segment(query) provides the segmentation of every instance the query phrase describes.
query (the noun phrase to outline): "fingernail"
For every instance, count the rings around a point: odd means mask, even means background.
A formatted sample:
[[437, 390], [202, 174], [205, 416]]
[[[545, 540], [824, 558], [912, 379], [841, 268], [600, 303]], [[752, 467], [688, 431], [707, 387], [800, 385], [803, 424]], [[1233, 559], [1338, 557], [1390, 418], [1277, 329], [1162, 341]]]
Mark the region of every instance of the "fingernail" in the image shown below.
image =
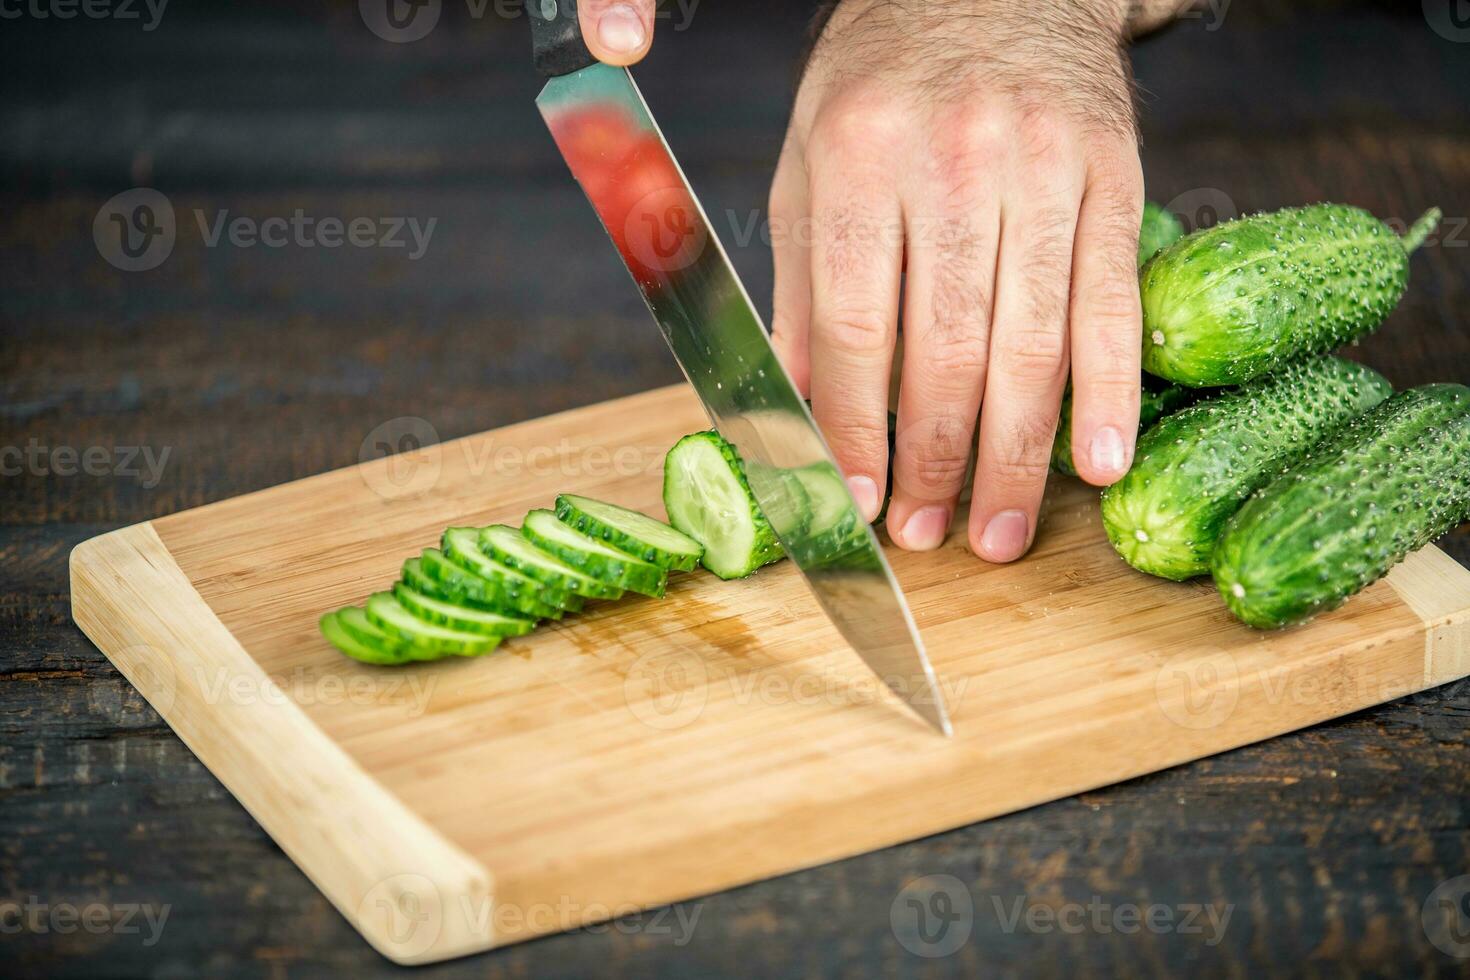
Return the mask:
[[1008, 562], [1020, 557], [1026, 548], [1028, 525], [1027, 517], [1021, 510], [1012, 509], [999, 512], [992, 517], [984, 529], [981, 540], [982, 557], [995, 562]]
[[1116, 427], [1106, 426], [1097, 431], [1092, 438], [1090, 449], [1090, 456], [1093, 469], [1104, 475], [1121, 475], [1126, 466], [1126, 454], [1122, 435]]
[[950, 514], [946, 508], [938, 506], [926, 506], [913, 513], [903, 526], [901, 533], [903, 546], [909, 550], [924, 551], [935, 549], [943, 543], [950, 521]]
[[847, 479], [847, 485], [865, 522], [871, 523], [876, 517], [881, 506], [878, 489], [874, 481], [866, 476], [854, 476]]
[[644, 45], [646, 37], [644, 27], [634, 8], [627, 4], [616, 4], [603, 14], [598, 23], [598, 37], [601, 44], [610, 51], [626, 54], [636, 52]]

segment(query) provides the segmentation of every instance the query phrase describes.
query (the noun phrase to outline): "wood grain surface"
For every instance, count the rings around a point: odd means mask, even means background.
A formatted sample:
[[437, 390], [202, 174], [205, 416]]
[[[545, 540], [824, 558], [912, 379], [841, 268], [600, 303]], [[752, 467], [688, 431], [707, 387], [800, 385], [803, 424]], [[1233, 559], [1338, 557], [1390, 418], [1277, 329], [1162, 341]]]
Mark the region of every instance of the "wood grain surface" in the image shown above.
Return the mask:
[[[367, 436], [391, 418], [421, 417], [445, 440], [676, 381], [679, 375], [529, 105], [537, 84], [525, 70], [523, 25], [448, 2], [433, 35], [412, 45], [387, 44], [365, 31], [353, 3], [210, 7], [170, 4], [156, 31], [120, 20], [18, 18], [0, 25], [0, 448], [103, 448], [113, 462], [80, 474], [50, 454], [0, 483], [0, 899], [60, 904], [169, 909], [163, 932], [26, 930], [0, 935], [0, 958], [33, 975], [372, 975], [390, 970], [70, 621], [66, 565], [71, 547], [98, 533], [355, 463]], [[1427, 937], [1421, 909], [1438, 885], [1470, 872], [1466, 681], [1291, 735], [923, 840], [679, 905], [665, 917], [637, 916], [427, 970], [426, 975], [848, 976], [1117, 973], [1455, 975], [1466, 968]], [[1349, 201], [1402, 221], [1437, 202], [1451, 219], [1443, 236], [1415, 257], [1409, 293], [1386, 327], [1351, 352], [1401, 385], [1469, 377], [1470, 49], [1446, 8], [1431, 23], [1428, 4], [1315, 0], [1227, 4], [1136, 47], [1148, 195], [1186, 210], [1267, 208], [1322, 199]], [[754, 296], [770, 295], [769, 254], [759, 236], [741, 244], [734, 231], [765, 206], [805, 15], [801, 4], [702, 4], [687, 30], [667, 29], [639, 79], [705, 203], [714, 213]], [[206, 247], [194, 213], [289, 217], [298, 206], [310, 215], [439, 218], [428, 253], [414, 262], [394, 249]], [[98, 257], [91, 226], [105, 200], [139, 184], [166, 192], [181, 219], [175, 252], [157, 270], [124, 274]], [[1061, 927], [1009, 917], [1015, 901], [1030, 907], [1217, 904], [1235, 909], [1220, 943], [1185, 932]], [[968, 939], [948, 956], [919, 957], [897, 940], [890, 916], [907, 883], [948, 874], [974, 905]], [[1470, 538], [1463, 529], [1440, 543], [1460, 563], [1470, 562]], [[137, 459], [139, 446], [160, 463], [155, 481]]]
[[479, 658], [385, 670], [343, 659], [317, 632], [322, 611], [365, 601], [447, 526], [514, 523], [566, 490], [662, 515], [660, 451], [708, 422], [691, 389], [678, 385], [391, 456], [99, 536], [72, 551], [73, 617], [375, 947], [401, 963], [438, 960], [592, 923], [890, 845], [1178, 764], [1459, 678], [1470, 636], [1470, 573], [1430, 546], [1351, 604], [1302, 628], [1263, 634], [1233, 621], [1208, 581], [1176, 585], [1123, 571], [1103, 532], [1094, 490], [1070, 480], [1052, 490], [1029, 561], [999, 567], [975, 563], [960, 526], [945, 547], [927, 554], [888, 551], [927, 644], [956, 733], [943, 739], [903, 708], [847, 648], [789, 563], [732, 583], [701, 573], [676, 577], [666, 598], [603, 602]]

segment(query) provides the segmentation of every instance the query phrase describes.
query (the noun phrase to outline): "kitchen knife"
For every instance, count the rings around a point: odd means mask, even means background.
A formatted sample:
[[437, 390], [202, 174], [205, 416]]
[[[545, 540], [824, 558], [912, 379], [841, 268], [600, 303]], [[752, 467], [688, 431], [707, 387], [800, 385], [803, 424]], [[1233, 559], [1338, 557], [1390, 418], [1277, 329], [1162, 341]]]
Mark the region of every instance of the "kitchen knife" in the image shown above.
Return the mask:
[[[909, 609], [871, 529], [862, 520], [827, 447], [797, 389], [776, 358], [763, 324], [628, 71], [596, 62], [582, 39], [574, 0], [527, 0], [537, 69], [549, 79], [536, 101], [558, 146], [631, 273], [673, 353], [720, 434], [736, 447], [744, 461], [751, 489], [784, 546], [833, 624], [880, 679], [924, 719], [947, 735], [952, 731], [938, 686]], [[818, 529], [802, 513], [812, 508], [790, 473], [806, 467], [829, 470], [843, 514], [825, 514]]]

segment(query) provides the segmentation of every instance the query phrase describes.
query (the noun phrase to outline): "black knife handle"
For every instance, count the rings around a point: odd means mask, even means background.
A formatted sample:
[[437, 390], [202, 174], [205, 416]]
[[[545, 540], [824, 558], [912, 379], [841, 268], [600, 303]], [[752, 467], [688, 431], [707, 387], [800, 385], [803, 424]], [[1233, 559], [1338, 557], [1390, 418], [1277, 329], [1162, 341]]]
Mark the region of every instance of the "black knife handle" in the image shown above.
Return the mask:
[[576, 0], [525, 0], [525, 5], [532, 29], [534, 61], [538, 73], [549, 77], [565, 75], [593, 64], [596, 60], [584, 42], [579, 23]]

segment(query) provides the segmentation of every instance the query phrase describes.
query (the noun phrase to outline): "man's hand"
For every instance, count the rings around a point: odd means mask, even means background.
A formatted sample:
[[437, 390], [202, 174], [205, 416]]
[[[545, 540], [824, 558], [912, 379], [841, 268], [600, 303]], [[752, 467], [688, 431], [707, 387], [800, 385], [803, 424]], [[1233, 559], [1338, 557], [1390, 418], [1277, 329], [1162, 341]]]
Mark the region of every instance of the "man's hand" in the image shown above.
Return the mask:
[[984, 559], [1009, 562], [1025, 553], [1033, 537], [1069, 362], [1074, 386], [1073, 454], [1080, 475], [1098, 486], [1116, 481], [1131, 463], [1139, 409], [1140, 307], [1135, 261], [1143, 192], [1128, 68], [1121, 52], [1127, 5], [1113, 0], [1056, 4], [1014, 0], [842, 0], [820, 35], [803, 79], [770, 197], [776, 278], [772, 336], [785, 364], [805, 392], [867, 519], [879, 513], [885, 480], [887, 391], [899, 321], [905, 325], [893, 495], [886, 524], [895, 542], [908, 549], [932, 549], [942, 543], [960, 494], [979, 417], [979, 448], [969, 529], [969, 545]]
[[656, 0], [578, 0], [578, 17], [584, 40], [594, 57], [604, 63], [620, 66], [633, 65], [647, 54], [653, 38]]

